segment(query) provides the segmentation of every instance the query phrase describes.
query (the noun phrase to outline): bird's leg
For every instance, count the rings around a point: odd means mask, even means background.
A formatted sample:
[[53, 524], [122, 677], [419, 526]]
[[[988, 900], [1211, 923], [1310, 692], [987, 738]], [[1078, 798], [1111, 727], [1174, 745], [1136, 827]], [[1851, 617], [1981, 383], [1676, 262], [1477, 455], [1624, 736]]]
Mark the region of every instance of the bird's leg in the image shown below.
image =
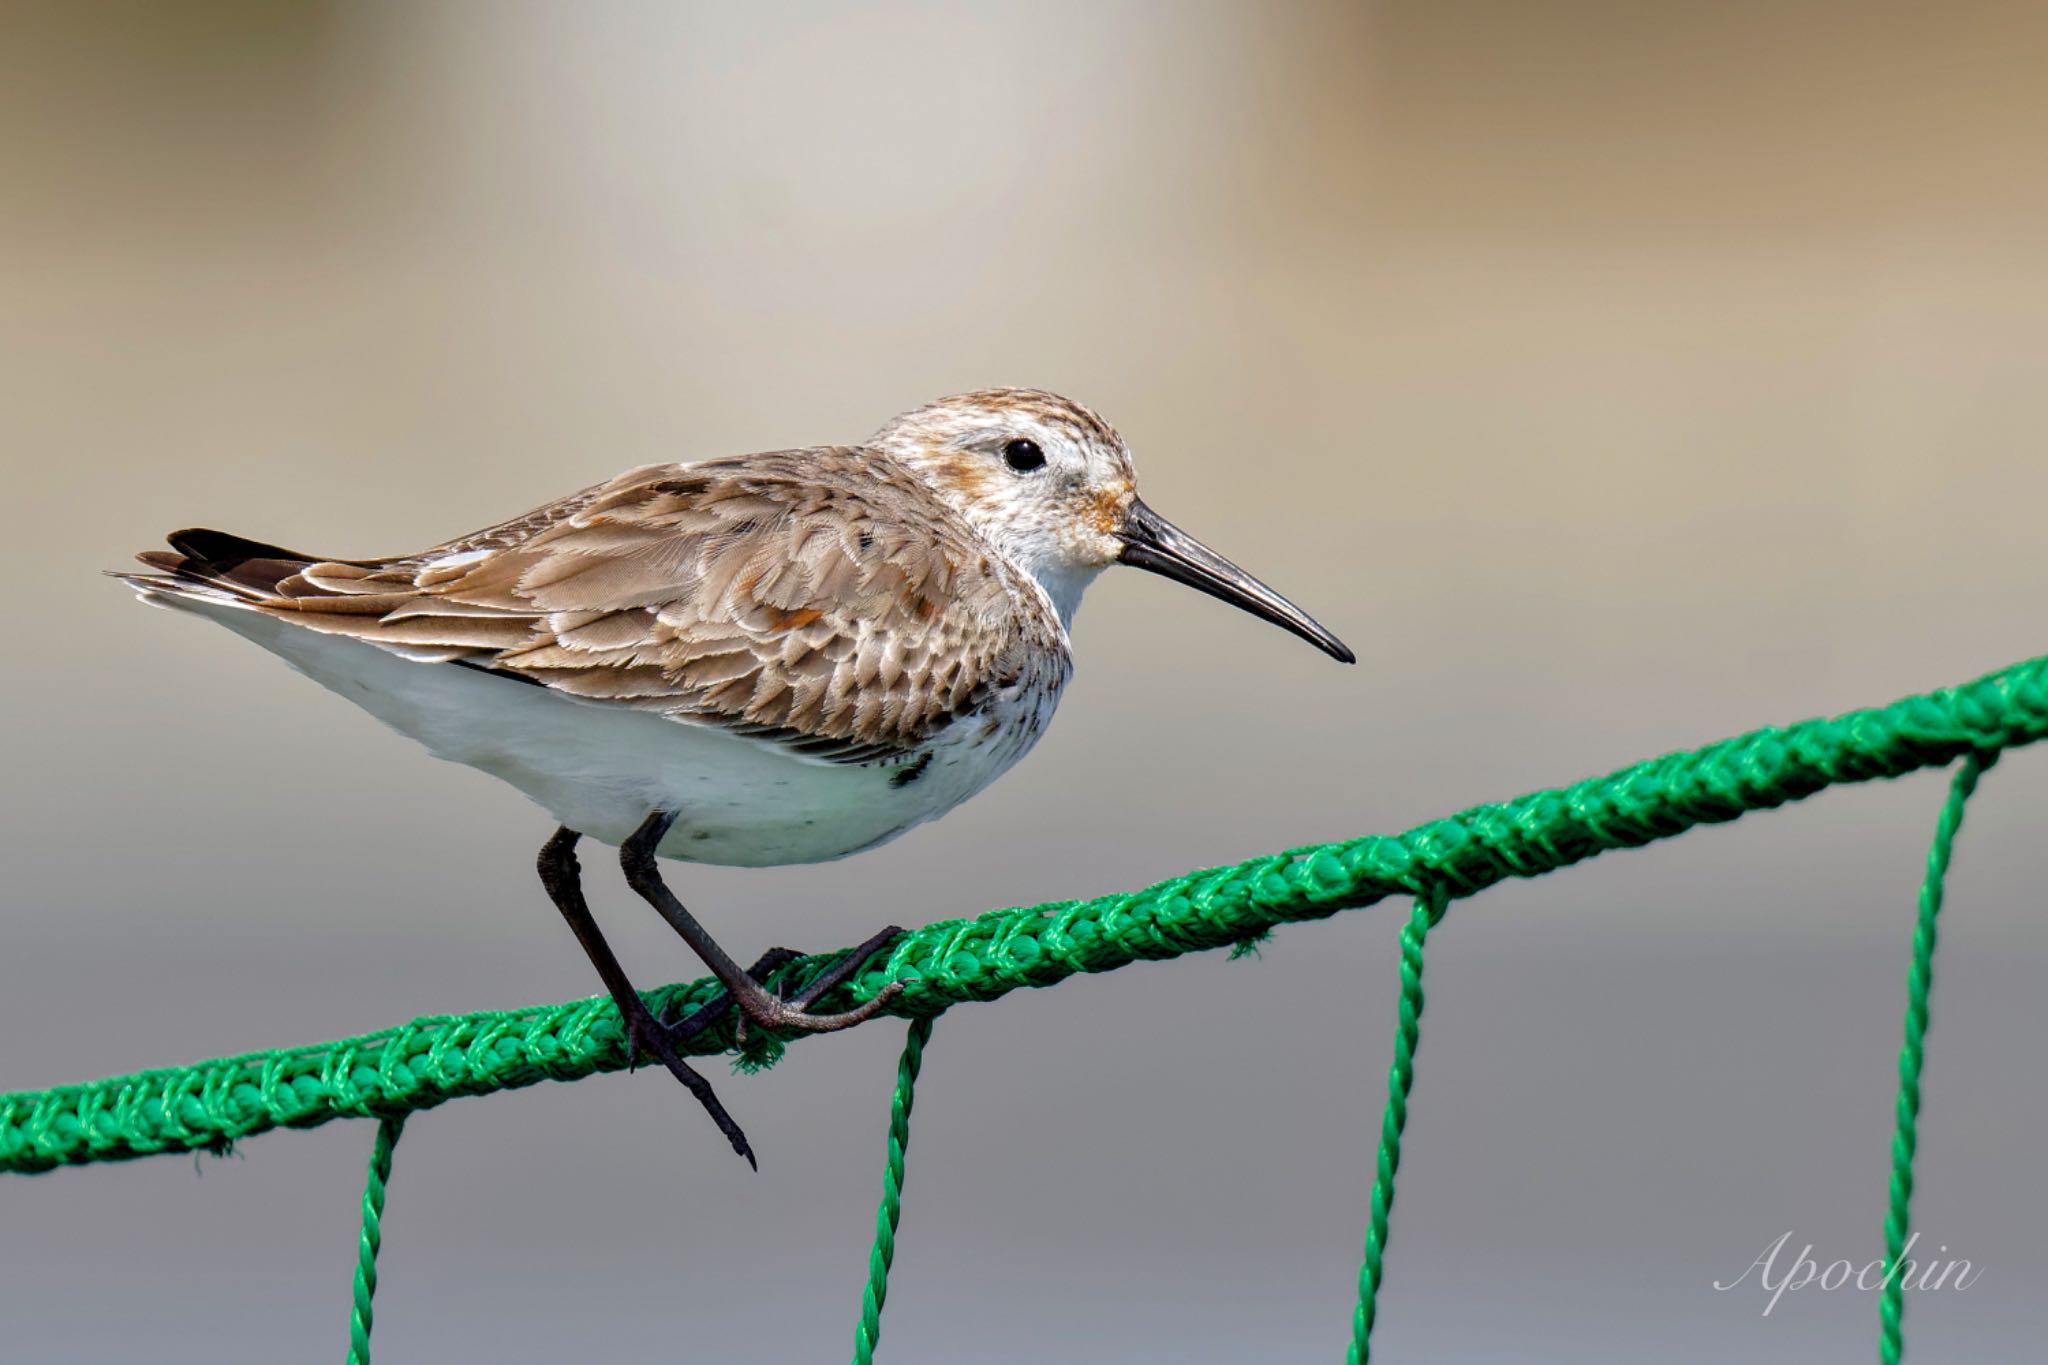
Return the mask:
[[886, 1006], [901, 990], [900, 983], [889, 983], [874, 997], [851, 1010], [837, 1015], [813, 1015], [806, 1007], [859, 970], [869, 957], [903, 931], [892, 927], [871, 938], [800, 995], [787, 1000], [770, 993], [714, 941], [663, 882], [655, 860], [657, 846], [676, 820], [676, 814], [656, 811], [620, 845], [622, 870], [633, 889], [653, 906], [706, 963], [738, 1007], [745, 1021], [763, 1029], [811, 1033], [836, 1031], [865, 1021]]
[[694, 1095], [735, 1150], [758, 1170], [758, 1163], [743, 1132], [718, 1099], [707, 1080], [678, 1057], [667, 1036], [625, 974], [589, 910], [581, 889], [579, 865], [574, 850], [581, 834], [565, 826], [546, 842], [537, 861], [542, 884], [578, 939], [619, 1009], [630, 1049], [643, 1045]]

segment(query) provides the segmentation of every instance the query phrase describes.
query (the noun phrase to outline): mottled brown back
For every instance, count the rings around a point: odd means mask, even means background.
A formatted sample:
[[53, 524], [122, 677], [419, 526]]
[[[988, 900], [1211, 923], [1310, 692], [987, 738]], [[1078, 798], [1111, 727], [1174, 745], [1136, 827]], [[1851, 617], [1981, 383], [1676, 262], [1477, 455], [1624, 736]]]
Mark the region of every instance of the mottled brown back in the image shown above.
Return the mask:
[[179, 553], [140, 556], [166, 577], [146, 580], [157, 591], [207, 592], [316, 630], [359, 638], [426, 662], [478, 667], [594, 702], [633, 705], [766, 737], [834, 761], [866, 761], [911, 751], [1003, 688], [1058, 690], [1068, 670], [1064, 631], [1038, 588], [996, 556], [903, 467], [864, 447], [829, 447], [634, 470], [507, 522], [411, 556], [365, 561], [322, 560], [217, 532], [183, 531], [171, 541]]

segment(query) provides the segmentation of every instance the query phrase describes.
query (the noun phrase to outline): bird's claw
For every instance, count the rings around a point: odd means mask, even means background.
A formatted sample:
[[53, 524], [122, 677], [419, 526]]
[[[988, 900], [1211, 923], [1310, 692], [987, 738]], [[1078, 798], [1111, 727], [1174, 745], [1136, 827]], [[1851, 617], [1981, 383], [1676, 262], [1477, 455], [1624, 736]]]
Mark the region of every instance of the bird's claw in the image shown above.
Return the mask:
[[875, 1016], [902, 993], [904, 983], [892, 981], [885, 984], [873, 997], [850, 1010], [835, 1014], [824, 1015], [812, 1014], [805, 1005], [771, 996], [767, 1008], [743, 1009], [735, 1030], [737, 1041], [744, 1045], [749, 1025], [773, 1032], [824, 1033], [849, 1028]]

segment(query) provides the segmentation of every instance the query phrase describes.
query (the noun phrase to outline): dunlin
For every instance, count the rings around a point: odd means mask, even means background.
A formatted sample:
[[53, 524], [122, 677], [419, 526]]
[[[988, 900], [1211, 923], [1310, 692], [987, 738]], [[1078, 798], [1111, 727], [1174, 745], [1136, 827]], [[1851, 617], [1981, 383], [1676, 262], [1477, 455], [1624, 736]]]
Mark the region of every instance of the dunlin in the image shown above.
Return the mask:
[[[732, 1004], [757, 1028], [827, 1032], [862, 1021], [888, 1002], [893, 986], [846, 1014], [821, 1015], [808, 1008], [900, 931], [878, 933], [798, 997], [781, 998], [762, 985], [782, 951], [742, 970], [663, 883], [655, 857], [750, 867], [824, 861], [876, 846], [951, 809], [1008, 770], [1043, 733], [1071, 671], [1068, 630], [1083, 591], [1102, 569], [1121, 562], [1167, 576], [1282, 626], [1347, 664], [1352, 652], [1288, 600], [1162, 519], [1139, 499], [1125, 441], [1090, 409], [1043, 390], [991, 389], [941, 400], [899, 416], [865, 442], [639, 468], [471, 535], [408, 556], [333, 560], [206, 529], [178, 531], [124, 578], [145, 600], [208, 616], [251, 639], [431, 751], [511, 782], [561, 824], [540, 855], [540, 877], [620, 1008], [630, 1047], [650, 1051], [698, 1097], [738, 1152], [754, 1160], [744, 1135], [676, 1045]], [[626, 879], [706, 961], [729, 995], [691, 1020], [656, 1020], [630, 983], [584, 902], [574, 847], [583, 835], [618, 846]]]

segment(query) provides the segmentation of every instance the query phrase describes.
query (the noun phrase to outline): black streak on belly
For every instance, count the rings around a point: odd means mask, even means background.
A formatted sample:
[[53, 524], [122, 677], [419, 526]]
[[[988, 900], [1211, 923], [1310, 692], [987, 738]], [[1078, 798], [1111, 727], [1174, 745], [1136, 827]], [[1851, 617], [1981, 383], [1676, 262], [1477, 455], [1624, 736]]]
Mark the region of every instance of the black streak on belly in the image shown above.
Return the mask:
[[903, 788], [918, 780], [926, 771], [932, 760], [932, 754], [927, 752], [912, 763], [895, 771], [890, 778], [892, 788]]
[[490, 665], [470, 660], [455, 659], [447, 661], [458, 666], [491, 676], [526, 684], [547, 687], [546, 681], [538, 677], [491, 667]]

